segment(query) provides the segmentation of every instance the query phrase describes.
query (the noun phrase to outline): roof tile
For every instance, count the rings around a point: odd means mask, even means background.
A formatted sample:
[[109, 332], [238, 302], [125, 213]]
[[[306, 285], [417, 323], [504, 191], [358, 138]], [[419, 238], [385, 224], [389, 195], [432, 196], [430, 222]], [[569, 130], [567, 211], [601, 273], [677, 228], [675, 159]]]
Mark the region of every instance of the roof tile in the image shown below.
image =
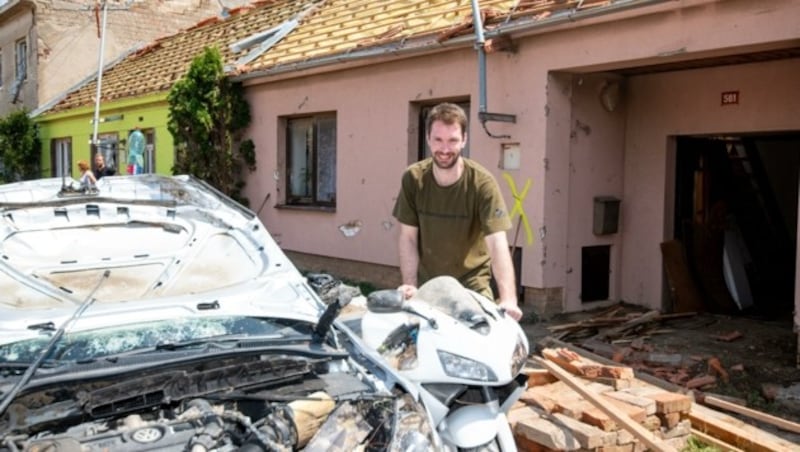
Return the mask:
[[[184, 75], [194, 57], [200, 54], [206, 45], [220, 48], [225, 63], [232, 64], [255, 49], [258, 45], [232, 53], [231, 44], [267, 31], [299, 16], [301, 22], [292, 32], [247, 64], [236, 66], [239, 72], [257, 71], [331, 55], [422, 37], [446, 39], [472, 31], [472, 8], [470, 0], [266, 0], [232, 11], [227, 19], [212, 18], [174, 35], [162, 38], [139, 50], [103, 73], [102, 100], [145, 95], [165, 91]], [[556, 11], [607, 5], [615, 0], [481, 0], [480, 4], [486, 23]], [[97, 85], [94, 81], [68, 94], [66, 98], [49, 111], [58, 111], [93, 104]]]

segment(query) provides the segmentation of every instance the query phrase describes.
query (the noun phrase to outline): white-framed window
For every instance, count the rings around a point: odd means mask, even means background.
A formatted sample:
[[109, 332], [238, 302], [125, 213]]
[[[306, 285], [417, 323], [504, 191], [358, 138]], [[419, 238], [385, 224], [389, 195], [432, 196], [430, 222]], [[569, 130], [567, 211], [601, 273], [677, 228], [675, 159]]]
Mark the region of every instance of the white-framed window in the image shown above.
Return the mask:
[[15, 43], [15, 79], [19, 81], [23, 81], [27, 80], [27, 75], [28, 49], [27, 40], [23, 38], [19, 40]]
[[155, 129], [143, 129], [146, 139], [145, 156], [145, 164], [144, 173], [156, 173], [156, 163], [155, 140]]
[[56, 177], [70, 177], [72, 166], [72, 142], [71, 138], [67, 137], [65, 138], [56, 138], [51, 140], [50, 158], [51, 162], [51, 176]]
[[286, 205], [301, 205], [335, 207], [336, 201], [337, 120], [335, 113], [321, 113], [309, 116], [286, 118], [286, 174], [287, 192]]

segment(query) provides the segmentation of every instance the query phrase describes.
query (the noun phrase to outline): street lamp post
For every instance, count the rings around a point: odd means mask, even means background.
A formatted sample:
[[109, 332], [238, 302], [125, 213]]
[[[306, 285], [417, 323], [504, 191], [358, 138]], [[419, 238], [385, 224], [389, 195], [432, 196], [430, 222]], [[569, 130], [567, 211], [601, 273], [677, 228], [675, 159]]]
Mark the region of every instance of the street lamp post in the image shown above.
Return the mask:
[[103, 71], [104, 51], [106, 34], [107, 2], [103, 0], [102, 5], [102, 24], [100, 32], [101, 36], [98, 64], [98, 69], [96, 89], [95, 106], [93, 122], [93, 134], [91, 143], [93, 150], [96, 150], [98, 142], [99, 113], [101, 98], [101, 91]]

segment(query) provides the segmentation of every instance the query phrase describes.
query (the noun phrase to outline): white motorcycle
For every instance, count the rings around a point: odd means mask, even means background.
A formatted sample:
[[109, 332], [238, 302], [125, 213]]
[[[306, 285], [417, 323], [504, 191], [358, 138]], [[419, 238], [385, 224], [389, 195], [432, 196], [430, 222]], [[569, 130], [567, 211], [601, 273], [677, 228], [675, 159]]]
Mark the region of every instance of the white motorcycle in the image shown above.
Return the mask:
[[365, 343], [380, 353], [400, 374], [417, 387], [421, 400], [438, 432], [446, 451], [517, 451], [506, 414], [525, 389], [527, 380], [521, 371], [529, 352], [528, 340], [518, 323], [490, 300], [463, 287], [455, 278], [444, 276], [432, 279], [421, 286], [413, 298], [405, 301], [398, 290], [382, 290], [371, 293], [367, 299], [367, 310], [361, 321], [361, 334]]

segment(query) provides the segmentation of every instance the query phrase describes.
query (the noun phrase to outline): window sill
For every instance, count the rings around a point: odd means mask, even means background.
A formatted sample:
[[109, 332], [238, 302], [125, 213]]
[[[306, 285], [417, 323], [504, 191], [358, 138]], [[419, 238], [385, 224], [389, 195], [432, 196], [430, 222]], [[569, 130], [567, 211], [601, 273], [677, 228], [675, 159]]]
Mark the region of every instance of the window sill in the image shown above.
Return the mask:
[[336, 208], [332, 206], [307, 205], [283, 204], [279, 204], [275, 206], [276, 209], [287, 210], [310, 211], [332, 213], [336, 213]]

